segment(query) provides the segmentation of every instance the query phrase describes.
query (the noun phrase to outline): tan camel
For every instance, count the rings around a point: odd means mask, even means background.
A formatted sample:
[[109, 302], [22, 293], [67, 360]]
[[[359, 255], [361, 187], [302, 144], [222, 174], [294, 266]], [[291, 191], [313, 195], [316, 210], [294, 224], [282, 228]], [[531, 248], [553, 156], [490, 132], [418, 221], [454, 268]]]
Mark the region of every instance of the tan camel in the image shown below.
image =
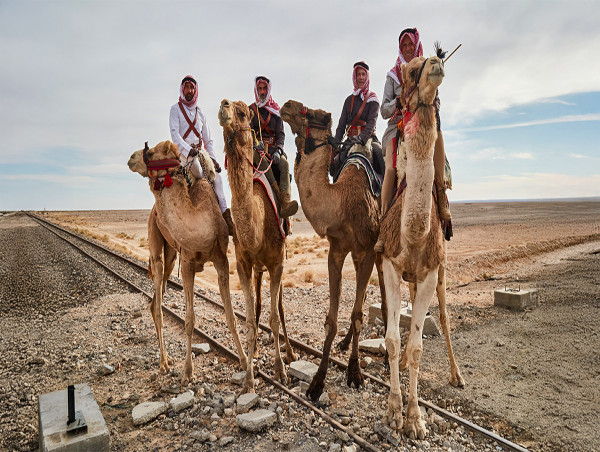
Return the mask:
[[[439, 48], [438, 55], [427, 59], [421, 57], [415, 58], [407, 65], [402, 65], [402, 76], [405, 81], [403, 95], [407, 98], [408, 108], [414, 115], [405, 128], [404, 148], [406, 153], [406, 187], [382, 220], [380, 234], [384, 241], [383, 270], [388, 304], [386, 346], [389, 355], [391, 387], [386, 418], [393, 428], [402, 429], [408, 437], [423, 439], [427, 432], [419, 410], [417, 390], [419, 366], [422, 350], [422, 330], [426, 313], [436, 288], [440, 306], [441, 319], [449, 351], [451, 363], [451, 382], [462, 387], [464, 383], [454, 359], [450, 342], [445, 302], [445, 272], [446, 246], [432, 192], [434, 174], [433, 157], [434, 144], [437, 136], [435, 113], [433, 103], [437, 89], [444, 77], [443, 54]], [[409, 369], [409, 392], [404, 423], [402, 416], [402, 399], [399, 381], [399, 370], [400, 338], [399, 331], [401, 278], [415, 284], [411, 326], [405, 353]]]
[[[222, 127], [228, 164], [228, 179], [232, 194], [231, 209], [236, 231], [234, 238], [238, 274], [244, 295], [246, 308], [246, 319], [249, 329], [247, 340], [249, 357], [254, 357], [256, 348], [260, 310], [260, 305], [256, 305], [251, 285], [253, 269], [255, 273], [256, 302], [260, 301], [260, 289], [263, 269], [265, 266], [270, 276], [271, 312], [269, 322], [274, 341], [274, 373], [276, 378], [283, 382], [287, 382], [287, 375], [280, 353], [280, 342], [279, 323], [282, 323], [288, 362], [296, 360], [287, 336], [282, 299], [282, 280], [285, 238], [281, 236], [274, 211], [267, 195], [259, 183], [254, 183], [252, 162], [254, 141], [250, 128], [251, 113], [246, 104], [240, 101], [233, 102], [223, 99], [218, 116]], [[254, 372], [252, 360], [250, 358], [243, 389], [244, 392], [254, 392]]]
[[[352, 349], [348, 364], [347, 384], [358, 387], [365, 382], [358, 361], [358, 342], [363, 319], [363, 307], [368, 283], [375, 261], [374, 245], [378, 237], [379, 225], [379, 210], [378, 199], [371, 194], [365, 172], [354, 165], [347, 167], [334, 184], [330, 183], [328, 175], [332, 149], [326, 140], [331, 134], [331, 114], [321, 110], [313, 110], [305, 107], [299, 102], [290, 99], [281, 109], [281, 116], [290, 126], [296, 137], [297, 156], [294, 172], [303, 211], [316, 232], [322, 237], [326, 236], [329, 242], [328, 264], [330, 292], [330, 306], [325, 322], [325, 339], [320, 366], [307, 391], [307, 395], [315, 401], [323, 391], [332, 343], [337, 333], [337, 318], [340, 298], [342, 269], [346, 256], [351, 253], [356, 273], [356, 295], [348, 333], [339, 346], [346, 350], [352, 339]], [[380, 263], [378, 263], [382, 296], [382, 306], [385, 311], [385, 295]]]
[[[187, 349], [182, 381], [184, 384], [193, 380], [193, 367], [191, 347], [192, 335], [195, 322], [193, 304], [195, 272], [202, 271], [205, 262], [212, 261], [217, 272], [220, 293], [225, 311], [227, 325], [232, 335], [239, 354], [242, 368], [247, 369], [247, 360], [239, 338], [229, 290], [229, 266], [226, 253], [228, 242], [228, 230], [218, 205], [217, 199], [211, 186], [205, 179], [197, 181], [188, 189], [183, 175], [175, 173], [178, 169], [178, 155], [176, 145], [169, 141], [164, 141], [151, 148], [134, 152], [128, 162], [129, 169], [150, 178], [150, 188], [156, 200], [149, 218], [148, 227], [148, 238], [150, 254], [150, 263], [149, 272], [154, 284], [154, 296], [150, 307], [158, 337], [160, 352], [160, 370], [167, 373], [173, 363], [165, 348], [162, 332], [162, 313], [161, 306], [168, 279], [173, 269], [177, 251], [181, 249], [181, 268], [186, 308], [185, 330], [187, 337]], [[168, 162], [173, 162], [170, 168], [155, 170], [151, 168], [169, 166]]]

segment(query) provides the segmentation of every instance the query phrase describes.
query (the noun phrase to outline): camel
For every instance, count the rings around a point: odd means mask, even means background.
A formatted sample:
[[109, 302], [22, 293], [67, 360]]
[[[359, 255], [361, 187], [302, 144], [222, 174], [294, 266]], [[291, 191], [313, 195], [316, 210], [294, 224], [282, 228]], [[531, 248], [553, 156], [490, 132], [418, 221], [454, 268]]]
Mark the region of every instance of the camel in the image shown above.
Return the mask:
[[[269, 323], [274, 338], [274, 377], [287, 384], [287, 374], [280, 353], [280, 338], [279, 327], [280, 321], [283, 330], [287, 357], [289, 363], [297, 359], [289, 342], [285, 322], [282, 298], [282, 279], [285, 241], [280, 232], [275, 213], [265, 191], [258, 182], [253, 181], [254, 169], [252, 163], [254, 140], [250, 128], [251, 112], [245, 103], [240, 101], [231, 102], [225, 98], [221, 103], [218, 117], [222, 127], [228, 164], [228, 179], [232, 194], [231, 209], [235, 225], [234, 242], [238, 273], [245, 300], [246, 318], [249, 330], [247, 340], [249, 357], [255, 356], [260, 312], [260, 292], [263, 268], [266, 268], [270, 276], [271, 309]], [[254, 392], [254, 370], [251, 358], [248, 365], [242, 392]], [[255, 275], [256, 305], [254, 299], [251, 284], [253, 271]]]
[[[405, 80], [402, 97], [406, 99], [407, 108], [413, 115], [406, 125], [404, 139], [406, 186], [381, 222], [380, 234], [384, 241], [383, 270], [387, 299], [387, 328], [385, 340], [390, 364], [391, 391], [388, 400], [386, 420], [392, 427], [401, 430], [409, 437], [423, 439], [427, 431], [419, 409], [417, 392], [419, 365], [422, 352], [422, 330], [426, 313], [436, 288], [440, 306], [440, 318], [445, 334], [451, 362], [451, 384], [462, 387], [464, 383], [454, 359], [449, 338], [448, 320], [446, 315], [445, 278], [446, 246], [432, 192], [434, 173], [433, 158], [434, 144], [437, 137], [435, 111], [433, 104], [437, 89], [444, 77], [443, 58], [444, 54], [438, 46], [437, 55], [429, 58], [419, 57], [402, 66], [402, 75]], [[402, 418], [402, 397], [399, 382], [399, 370], [400, 338], [399, 331], [401, 278], [414, 284], [410, 291], [413, 304], [411, 327], [404, 356], [409, 368], [409, 390], [405, 419]]]
[[[297, 154], [294, 172], [304, 213], [318, 235], [322, 237], [326, 236], [329, 242], [328, 264], [330, 293], [330, 306], [325, 322], [325, 338], [322, 358], [317, 372], [307, 390], [307, 396], [316, 401], [323, 391], [332, 343], [337, 333], [337, 318], [340, 299], [342, 268], [346, 256], [351, 253], [356, 273], [356, 293], [349, 331], [340, 344], [340, 349], [347, 349], [352, 339], [352, 349], [347, 368], [347, 384], [358, 387], [365, 382], [358, 362], [358, 342], [363, 319], [363, 307], [368, 283], [376, 258], [373, 248], [378, 236], [379, 226], [379, 200], [371, 194], [365, 172], [354, 165], [347, 167], [334, 184], [330, 183], [328, 175], [332, 151], [331, 145], [327, 143], [327, 137], [331, 135], [331, 114], [324, 111], [306, 108], [298, 101], [288, 100], [281, 109], [281, 116], [290, 126], [296, 137]], [[377, 263], [382, 299], [382, 307], [385, 313], [385, 294], [380, 262]]]
[[154, 283], [154, 294], [150, 308], [157, 332], [160, 352], [160, 371], [166, 373], [173, 363], [165, 348], [162, 331], [162, 312], [161, 307], [167, 281], [173, 269], [178, 249], [181, 254], [181, 269], [186, 309], [185, 330], [187, 337], [187, 349], [182, 380], [182, 385], [193, 381], [193, 368], [191, 344], [195, 320], [193, 305], [195, 272], [202, 271], [205, 262], [212, 261], [217, 272], [220, 293], [225, 311], [227, 325], [232, 335], [239, 354], [241, 367], [247, 369], [247, 360], [239, 338], [229, 290], [229, 266], [226, 252], [228, 244], [228, 230], [212, 188], [206, 179], [195, 181], [189, 190], [183, 175], [175, 172], [179, 169], [177, 146], [169, 141], [162, 141], [154, 147], [134, 152], [128, 162], [130, 170], [150, 179], [149, 185], [155, 199], [148, 223], [148, 239], [150, 255], [149, 274]]

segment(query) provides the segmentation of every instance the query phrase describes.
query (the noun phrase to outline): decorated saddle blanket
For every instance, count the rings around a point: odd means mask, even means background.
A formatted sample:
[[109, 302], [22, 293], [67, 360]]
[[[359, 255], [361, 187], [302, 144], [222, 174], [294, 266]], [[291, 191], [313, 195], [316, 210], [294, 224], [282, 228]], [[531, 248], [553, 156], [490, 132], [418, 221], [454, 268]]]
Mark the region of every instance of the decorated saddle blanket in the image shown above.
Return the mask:
[[334, 184], [347, 166], [354, 165], [360, 169], [362, 168], [366, 173], [369, 183], [369, 187], [372, 193], [375, 197], [379, 197], [381, 193], [382, 181], [382, 177], [374, 171], [371, 161], [364, 155], [360, 153], [352, 153], [348, 157], [342, 165], [339, 171], [333, 177]]
[[279, 214], [279, 203], [272, 188], [265, 175], [261, 173], [255, 172], [253, 176], [253, 181], [259, 183], [263, 188], [267, 194], [273, 208], [277, 221], [282, 238], [286, 238], [286, 229], [289, 233], [290, 227], [285, 225], [284, 219], [281, 218]]

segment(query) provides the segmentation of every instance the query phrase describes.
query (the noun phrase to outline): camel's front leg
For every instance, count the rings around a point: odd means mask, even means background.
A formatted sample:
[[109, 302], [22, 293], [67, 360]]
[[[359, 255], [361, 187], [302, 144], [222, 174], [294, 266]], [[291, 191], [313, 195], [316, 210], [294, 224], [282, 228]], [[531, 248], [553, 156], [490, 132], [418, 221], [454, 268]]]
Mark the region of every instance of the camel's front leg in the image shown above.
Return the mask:
[[331, 346], [336, 335], [337, 331], [337, 320], [341, 288], [341, 274], [344, 260], [347, 253], [343, 249], [338, 240], [329, 236], [330, 246], [328, 260], [329, 281], [330, 289], [330, 304], [325, 323], [325, 339], [323, 349], [323, 355], [317, 372], [313, 378], [306, 393], [312, 400], [317, 400], [322, 393], [324, 388], [324, 383], [327, 371]]
[[451, 369], [450, 384], [456, 387], [464, 387], [465, 382], [456, 363], [453, 352], [450, 336], [449, 324], [447, 315], [446, 304], [446, 292], [445, 269], [444, 265], [439, 267], [438, 278], [436, 290], [439, 303], [440, 315], [440, 321], [444, 334], [448, 351]]
[[[354, 332], [354, 328], [351, 326], [342, 341], [339, 342], [337, 346], [339, 350], [344, 351], [348, 349], [353, 337]], [[353, 252], [351, 255], [354, 268], [356, 274], [358, 275], [359, 269], [359, 262], [357, 257]]]
[[[417, 291], [417, 282], [409, 282], [409, 293], [411, 306], [411, 310], [414, 303]], [[407, 351], [406, 346], [402, 352], [400, 364], [400, 370], [404, 370], [408, 368], [408, 362]], [[409, 330], [409, 339], [411, 334]]]
[[280, 348], [279, 325], [280, 323], [278, 305], [279, 299], [279, 294], [281, 287], [281, 280], [283, 269], [283, 265], [280, 263], [269, 270], [270, 278], [270, 285], [271, 307], [269, 322], [273, 337], [274, 343], [274, 349], [273, 353], [274, 357], [274, 378], [285, 384], [287, 381], [287, 374], [281, 357]]
[[399, 368], [398, 364], [401, 345], [399, 329], [401, 301], [401, 287], [400, 274], [389, 259], [384, 258], [382, 265], [383, 275], [385, 282], [387, 309], [387, 327], [385, 339], [390, 368], [390, 394], [388, 400], [388, 407], [386, 415], [386, 422], [394, 429], [399, 431], [403, 428], [402, 406], [403, 408], [402, 396], [399, 379]]
[[424, 420], [422, 419], [420, 410], [418, 404], [418, 395], [417, 391], [420, 360], [423, 352], [422, 337], [423, 324], [431, 301], [436, 288], [438, 269], [437, 267], [427, 275], [423, 281], [418, 283], [418, 287], [412, 309], [411, 332], [410, 330], [406, 351], [409, 369], [409, 393], [406, 411], [406, 417], [404, 425], [404, 431], [406, 435], [412, 439], [424, 439], [427, 433]]
[[254, 383], [254, 369], [253, 358], [256, 346], [256, 340], [258, 332], [258, 326], [256, 322], [256, 316], [254, 299], [251, 286], [252, 274], [252, 264], [246, 260], [242, 261], [241, 253], [236, 249], [237, 263], [237, 269], [240, 282], [244, 295], [246, 311], [246, 324], [248, 328], [247, 339], [247, 354], [248, 362], [246, 370], [246, 374], [244, 384], [242, 389], [242, 393], [251, 392], [255, 392]]
[[220, 293], [225, 312], [227, 325], [233, 338], [239, 356], [242, 369], [246, 370], [248, 365], [248, 361], [240, 340], [237, 327], [236, 317], [232, 305], [229, 284], [229, 266], [226, 254], [218, 251], [216, 256], [213, 258], [213, 262], [218, 275], [218, 280]]
[[168, 373], [173, 362], [167, 352], [164, 344], [163, 329], [162, 302], [164, 294], [164, 290], [163, 277], [165, 268], [163, 260], [163, 249], [166, 245], [163, 237], [154, 221], [152, 221], [154, 216], [151, 214], [148, 227], [148, 231], [150, 258], [150, 272], [153, 279], [154, 293], [150, 308], [155, 327], [157, 333], [159, 348], [159, 371], [162, 373]]
[[[381, 300], [381, 312], [384, 325], [384, 337], [386, 336], [387, 330], [387, 303], [384, 279], [382, 265], [382, 258], [381, 253], [376, 253], [375, 258], [375, 265], [377, 270], [378, 278]], [[389, 366], [389, 359], [387, 349], [386, 351], [384, 361], [384, 365]]]
[[181, 255], [182, 257], [182, 277], [184, 292], [186, 310], [185, 325], [185, 329], [187, 340], [186, 355], [182, 380], [183, 385], [193, 382], [192, 340], [192, 337], [195, 324], [194, 301], [194, 287], [195, 265], [193, 258], [193, 254], [184, 250]]
[[363, 308], [366, 295], [366, 290], [370, 276], [372, 272], [374, 263], [374, 253], [371, 249], [359, 257], [357, 268], [356, 295], [355, 302], [351, 318], [351, 328], [353, 331], [353, 338], [352, 351], [348, 363], [347, 382], [348, 386], [354, 384], [357, 389], [365, 382], [359, 365], [358, 356], [358, 347], [360, 332], [363, 321]]

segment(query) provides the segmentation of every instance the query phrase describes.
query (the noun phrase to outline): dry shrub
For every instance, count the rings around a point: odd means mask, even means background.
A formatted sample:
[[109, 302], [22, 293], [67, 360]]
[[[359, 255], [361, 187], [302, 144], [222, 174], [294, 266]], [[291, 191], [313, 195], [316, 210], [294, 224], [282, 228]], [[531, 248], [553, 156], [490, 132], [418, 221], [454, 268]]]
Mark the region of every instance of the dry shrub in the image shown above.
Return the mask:
[[314, 273], [310, 270], [309, 270], [304, 273], [303, 278], [304, 282], [309, 283], [314, 282]]
[[116, 235], [116, 238], [122, 239], [133, 240], [134, 238], [134, 237], [124, 232], [121, 232]]
[[300, 250], [296, 248], [295, 250], [294, 248], [293, 254], [300, 254]]
[[290, 288], [295, 288], [296, 286], [295, 282], [291, 280], [287, 280], [283, 282], [283, 287]]
[[298, 269], [294, 267], [289, 269], [288, 269], [287, 273], [290, 274], [292, 274], [296, 272], [297, 270]]
[[236, 272], [237, 265], [236, 267], [236, 262], [231, 262], [229, 265], [229, 274], [234, 274], [235, 270]]
[[237, 281], [235, 284], [234, 288], [236, 289], [234, 290], [241, 290], [241, 285], [240, 281]]
[[369, 280], [369, 284], [373, 285], [377, 287], [379, 286], [379, 280], [378, 276], [372, 275]]
[[299, 264], [302, 265], [307, 263], [307, 259], [304, 257], [300, 259]]
[[139, 242], [139, 246], [145, 248], [149, 247], [148, 246], [148, 241], [146, 237], [142, 237]]

